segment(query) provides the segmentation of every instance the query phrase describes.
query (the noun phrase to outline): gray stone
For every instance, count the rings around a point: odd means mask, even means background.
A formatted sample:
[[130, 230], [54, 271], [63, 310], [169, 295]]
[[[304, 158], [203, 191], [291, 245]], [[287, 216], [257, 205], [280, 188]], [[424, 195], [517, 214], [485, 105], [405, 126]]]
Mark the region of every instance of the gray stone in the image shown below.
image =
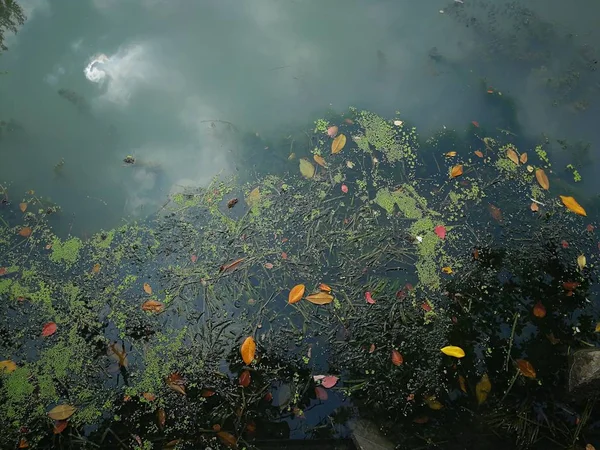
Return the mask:
[[352, 438], [355, 445], [358, 450], [394, 450], [395, 446], [388, 440], [374, 424], [364, 419], [359, 419], [350, 426], [352, 430]]
[[600, 349], [585, 349], [574, 352], [569, 359], [569, 367], [568, 386], [569, 392], [573, 399], [577, 401], [581, 400], [585, 400], [595, 395], [600, 393]]

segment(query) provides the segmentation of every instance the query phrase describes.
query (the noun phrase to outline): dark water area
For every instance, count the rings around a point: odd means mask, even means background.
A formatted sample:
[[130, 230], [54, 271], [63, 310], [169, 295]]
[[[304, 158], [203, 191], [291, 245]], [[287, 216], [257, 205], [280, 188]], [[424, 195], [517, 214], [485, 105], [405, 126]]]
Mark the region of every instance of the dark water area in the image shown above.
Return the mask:
[[5, 33], [6, 50], [0, 60], [0, 142], [0, 447], [5, 448], [280, 448], [290, 440], [334, 448], [367, 439], [385, 448], [479, 448], [600, 449], [596, 352], [599, 342], [598, 276], [600, 203], [597, 167], [600, 36], [595, 24], [600, 7], [593, 1], [401, 1], [321, 2], [311, 1], [194, 2], [150, 0], [63, 2], [22, 0], [28, 19], [17, 34]]

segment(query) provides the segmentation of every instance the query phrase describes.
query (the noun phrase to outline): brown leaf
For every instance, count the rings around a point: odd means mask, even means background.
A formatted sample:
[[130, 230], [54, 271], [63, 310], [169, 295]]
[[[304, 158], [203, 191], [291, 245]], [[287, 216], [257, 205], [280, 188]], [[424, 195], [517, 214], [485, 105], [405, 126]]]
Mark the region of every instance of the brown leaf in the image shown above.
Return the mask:
[[207, 398], [212, 396], [215, 395], [215, 391], [210, 389], [202, 389], [201, 394], [202, 397]]
[[150, 402], [155, 400], [156, 399], [156, 395], [152, 393], [148, 392], [146, 392], [142, 394], [143, 398]]
[[227, 207], [230, 209], [234, 207], [238, 202], [238, 199], [236, 198], [232, 198], [234, 199], [230, 199], [227, 203]]
[[54, 407], [47, 413], [50, 418], [54, 420], [65, 420], [72, 416], [75, 412], [77, 408], [67, 404], [62, 404]]
[[538, 318], [544, 318], [546, 315], [546, 310], [545, 306], [539, 301], [534, 305], [533, 310], [533, 315]]
[[240, 352], [243, 360], [246, 365], [248, 365], [254, 360], [256, 351], [256, 345], [255, 341], [252, 336], [248, 336], [241, 345]]
[[539, 205], [537, 203], [533, 202], [532, 202], [530, 206], [531, 211], [536, 212], [540, 211], [539, 210]]
[[393, 349], [391, 353], [391, 359], [392, 363], [396, 366], [399, 366], [403, 364], [403, 357], [401, 353], [398, 350], [394, 349]]
[[538, 182], [541, 187], [546, 190], [549, 190], [549, 180], [543, 169], [538, 168], [535, 172], [535, 175]]
[[320, 283], [318, 287], [319, 289], [320, 290], [324, 292], [331, 293], [332, 289], [331, 287], [324, 283]]
[[236, 449], [238, 448], [237, 444], [237, 440], [234, 435], [225, 431], [219, 431], [217, 434], [218, 438], [220, 439], [223, 444], [230, 448]]
[[142, 310], [147, 311], [158, 313], [162, 312], [164, 308], [164, 304], [162, 302], [154, 300], [148, 300], [141, 305]]
[[18, 448], [21, 449], [28, 448], [29, 446], [29, 444], [26, 438], [22, 437], [19, 440]]
[[514, 163], [517, 165], [519, 165], [519, 157], [515, 150], [511, 148], [508, 148], [506, 154], [509, 159]]
[[501, 209], [492, 204], [489, 204], [488, 207], [490, 213], [493, 218], [498, 222], [502, 222], [503, 219]]
[[68, 425], [68, 421], [66, 420], [56, 420], [53, 429], [53, 434], [59, 434], [63, 432], [61, 431], [64, 431]]
[[289, 304], [293, 304], [301, 300], [305, 292], [305, 285], [303, 284], [298, 284], [291, 289], [288, 296], [288, 302]]
[[473, 153], [480, 158], [483, 158], [484, 156], [484, 154], [479, 150], [477, 150]]
[[529, 378], [535, 379], [536, 377], [536, 372], [533, 366], [529, 361], [522, 359], [518, 359], [517, 361], [516, 359], [517, 366], [522, 375]]
[[251, 375], [249, 371], [245, 370], [240, 374], [239, 379], [239, 385], [245, 388], [249, 386], [251, 381]]
[[168, 387], [177, 392], [185, 396], [186, 395], [185, 386], [185, 382], [181, 376], [176, 371], [167, 377], [165, 381]]
[[327, 166], [325, 159], [322, 156], [318, 155], [315, 154], [313, 157], [314, 161], [319, 165], [322, 167], [326, 168]]
[[107, 354], [112, 358], [118, 362], [119, 366], [124, 368], [128, 367], [128, 361], [126, 351], [118, 342], [114, 342], [109, 345]]
[[159, 408], [157, 411], [157, 419], [159, 427], [162, 430], [164, 428], [166, 421], [166, 414], [164, 409], [163, 408]]
[[458, 378], [459, 386], [461, 391], [465, 393], [467, 393], [466, 383], [466, 379], [461, 375], [459, 375]]
[[561, 195], [560, 197], [565, 207], [576, 214], [584, 216], [588, 215], [586, 213], [586, 212], [582, 206], [578, 204], [578, 203], [573, 197], [569, 196], [563, 196]]
[[458, 154], [457, 153], [456, 151], [452, 151], [445, 153], [444, 156], [449, 157], [454, 157]]
[[245, 259], [246, 258], [240, 258], [235, 260], [230, 263], [220, 266], [219, 271], [220, 272], [230, 272], [236, 269]]
[[41, 336], [46, 337], [53, 335], [57, 330], [57, 326], [56, 323], [52, 322], [47, 322], [49, 323], [44, 324], [42, 330]]
[[331, 146], [331, 150], [332, 154], [336, 154], [341, 152], [344, 147], [346, 143], [346, 136], [343, 134], [339, 134], [333, 141]]
[[463, 174], [463, 165], [459, 164], [460, 165], [456, 165], [450, 169], [450, 178], [455, 178]]
[[143, 285], [143, 289], [146, 294], [151, 295], [152, 293], [152, 288], [148, 283], [144, 283]]
[[22, 228], [21, 228], [18, 234], [23, 237], [27, 238], [28, 237], [32, 234], [32, 230], [31, 227], [24, 227]]
[[24, 213], [27, 209], [28, 204], [23, 202], [19, 204], [19, 209]]
[[2, 360], [4, 361], [0, 361], [0, 373], [4, 372], [7, 373], [11, 373], [17, 369], [17, 366], [15, 362], [11, 360]]
[[94, 265], [92, 269], [92, 273], [96, 274], [99, 273], [101, 267], [99, 263], [98, 263], [94, 264]]
[[312, 294], [306, 297], [307, 298], [305, 299], [314, 304], [321, 305], [327, 304], [332, 302], [334, 298], [333, 296], [325, 292], [320, 292], [318, 293]]
[[521, 154], [519, 160], [521, 164], [526, 164], [528, 160], [528, 157], [526, 152], [525, 152]]

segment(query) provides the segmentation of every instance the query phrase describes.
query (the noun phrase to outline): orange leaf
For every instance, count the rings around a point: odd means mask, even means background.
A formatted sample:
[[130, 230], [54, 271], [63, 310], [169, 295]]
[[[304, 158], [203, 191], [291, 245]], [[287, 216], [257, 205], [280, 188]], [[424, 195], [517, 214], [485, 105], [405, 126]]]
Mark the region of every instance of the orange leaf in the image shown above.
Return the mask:
[[528, 160], [528, 158], [527, 153], [522, 153], [520, 156], [519, 160], [521, 164], [526, 164]]
[[162, 312], [164, 308], [164, 304], [162, 302], [154, 300], [148, 300], [141, 305], [142, 310], [146, 311], [150, 311], [158, 313]]
[[156, 399], [156, 395], [152, 393], [148, 392], [146, 392], [142, 394], [144, 399], [145, 399], [150, 402], [155, 400]]
[[68, 421], [66, 420], [56, 420], [53, 429], [53, 433], [56, 434], [60, 434], [61, 432], [65, 430], [68, 425]]
[[451, 168], [450, 174], [450, 178], [455, 178], [463, 174], [463, 165], [459, 164], [460, 165], [455, 165], [455, 166]]
[[445, 153], [444, 156], [449, 157], [454, 157], [458, 154], [457, 153], [456, 151], [452, 151]]
[[534, 306], [533, 309], [533, 315], [538, 318], [544, 318], [546, 315], [546, 309], [542, 303], [538, 301]]
[[245, 370], [240, 374], [239, 379], [239, 384], [243, 387], [247, 387], [250, 385], [251, 379], [251, 375], [249, 371]]
[[237, 440], [235, 436], [230, 433], [223, 431], [219, 431], [217, 434], [218, 438], [220, 439], [222, 443], [228, 447], [235, 449], [237, 449]]
[[230, 263], [220, 266], [219, 271], [220, 272], [229, 272], [234, 270], [243, 262], [245, 258], [240, 258], [236, 260], [235, 260]]
[[96, 274], [99, 273], [101, 267], [100, 264], [96, 263], [96, 265], [95, 263], [92, 269], [92, 273]]
[[256, 349], [256, 344], [254, 339], [250, 336], [244, 340], [241, 346], [240, 350], [242, 358], [245, 364], [249, 365], [253, 361], [255, 357]]
[[393, 364], [397, 366], [402, 365], [403, 363], [403, 357], [401, 353], [395, 349], [391, 351], [391, 359]]
[[164, 428], [166, 421], [166, 414], [164, 409], [163, 408], [159, 408], [157, 411], [157, 417], [159, 428], [162, 429]]
[[518, 359], [516, 362], [519, 370], [523, 376], [534, 379], [536, 378], [536, 374], [535, 370], [533, 366], [529, 361], [521, 359]]
[[295, 303], [301, 300], [305, 292], [305, 285], [303, 284], [298, 284], [291, 289], [288, 296], [288, 303], [291, 304]]
[[41, 336], [47, 337], [52, 335], [57, 331], [57, 327], [56, 323], [52, 322], [48, 322], [43, 326]]
[[318, 293], [312, 294], [306, 297], [307, 298], [305, 299], [314, 304], [321, 305], [327, 304], [332, 302], [334, 298], [333, 296], [325, 292], [320, 292]]
[[565, 207], [571, 211], [579, 215], [586, 216], [586, 212], [582, 206], [578, 204], [578, 203], [573, 197], [567, 196], [560, 196], [561, 199]]
[[329, 293], [332, 291], [332, 288], [326, 284], [324, 283], [320, 283], [318, 287], [319, 289], [320, 290]]
[[152, 293], [152, 288], [148, 283], [144, 283], [143, 288], [143, 289], [146, 294], [151, 295]]
[[517, 165], [519, 165], [519, 157], [513, 148], [508, 148], [506, 153], [508, 158], [514, 163]]
[[473, 153], [480, 158], [483, 158], [484, 156], [484, 154], [479, 150], [477, 150]]
[[536, 212], [540, 211], [539, 210], [539, 207], [537, 203], [533, 202], [532, 202], [530, 206], [531, 211]]
[[32, 234], [32, 230], [31, 227], [24, 227], [19, 231], [19, 235], [23, 237], [28, 237]]
[[488, 208], [490, 212], [495, 221], [502, 222], [503, 218], [502, 217], [502, 213], [500, 209], [494, 205], [489, 203]]
[[546, 190], [549, 190], [549, 180], [543, 169], [536, 169], [535, 175], [538, 182], [541, 187]]
[[25, 202], [19, 204], [20, 211], [24, 213], [27, 209], [27, 203], [23, 203]]
[[319, 165], [322, 167], [326, 168], [327, 166], [325, 159], [322, 156], [318, 155], [315, 154], [313, 157], [314, 161]]
[[215, 391], [214, 391], [210, 389], [202, 389], [201, 394], [202, 397], [207, 398], [212, 396], [215, 395]]
[[186, 395], [185, 386], [185, 382], [181, 376], [176, 371], [167, 377], [165, 381], [168, 387], [177, 392], [185, 396]]
[[29, 446], [29, 444], [26, 438], [22, 437], [23, 438], [20, 438], [18, 446], [19, 449], [28, 448]]

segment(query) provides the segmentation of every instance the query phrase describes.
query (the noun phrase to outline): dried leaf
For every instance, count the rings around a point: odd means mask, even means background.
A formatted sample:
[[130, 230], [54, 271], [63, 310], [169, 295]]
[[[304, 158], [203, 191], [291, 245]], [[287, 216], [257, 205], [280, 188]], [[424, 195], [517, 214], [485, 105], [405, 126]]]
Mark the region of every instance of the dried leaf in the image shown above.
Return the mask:
[[27, 209], [28, 204], [23, 202], [19, 204], [19, 209], [24, 213]]
[[315, 154], [313, 157], [314, 161], [319, 165], [322, 167], [326, 168], [327, 166], [325, 159], [322, 156], [318, 155]]
[[517, 366], [522, 375], [526, 377], [534, 379], [536, 378], [536, 374], [535, 370], [533, 366], [529, 361], [521, 359], [517, 359], [519, 360], [516, 360]]
[[177, 392], [185, 396], [186, 395], [185, 386], [185, 382], [183, 378], [176, 371], [167, 377], [165, 381], [168, 387]]
[[288, 296], [288, 302], [289, 304], [293, 304], [301, 300], [304, 295], [305, 291], [305, 285], [303, 284], [298, 284], [291, 289]]
[[259, 187], [256, 187], [249, 193], [245, 200], [247, 205], [251, 208], [259, 203], [260, 201], [261, 196]]
[[414, 419], [413, 420], [414, 423], [419, 424], [425, 424], [429, 422], [429, 417], [424, 415], [420, 416], [419, 416]]
[[452, 151], [445, 153], [444, 156], [449, 157], [454, 157], [458, 154], [457, 153], [456, 151]]
[[316, 386], [315, 389], [315, 394], [317, 399], [324, 401], [328, 399], [328, 394], [326, 390], [324, 388], [320, 386]]
[[324, 292], [331, 293], [332, 289], [331, 287], [324, 283], [320, 283], [318, 287], [319, 289], [320, 290]]
[[586, 267], [587, 261], [585, 255], [582, 254], [577, 257], [577, 263], [580, 270], [582, 270]]
[[339, 380], [339, 378], [335, 376], [331, 375], [327, 375], [321, 380], [321, 384], [324, 388], [329, 389], [335, 386]]
[[448, 266], [446, 266], [441, 269], [443, 273], [448, 274], [452, 274], [453, 272], [452, 268]]
[[242, 358], [245, 364], [248, 365], [254, 360], [256, 351], [256, 345], [255, 341], [253, 337], [249, 336], [244, 341], [241, 346], [240, 350]]
[[541, 187], [546, 190], [549, 190], [549, 180], [543, 169], [538, 168], [535, 172], [536, 179]]
[[237, 440], [234, 435], [225, 431], [218, 431], [217, 436], [221, 441], [224, 445], [230, 448], [236, 449], [238, 448], [237, 444]]
[[305, 178], [309, 179], [314, 177], [316, 169], [315, 168], [313, 164], [305, 158], [301, 158], [299, 161], [299, 168], [301, 173]]
[[228, 263], [223, 265], [219, 267], [219, 272], [231, 272], [237, 268], [245, 259], [246, 258], [240, 258]]
[[19, 440], [18, 448], [21, 449], [28, 448], [29, 446], [29, 444], [26, 438], [22, 437]]
[[479, 128], [480, 126], [478, 122], [477, 121], [473, 121], [471, 122], [475, 127]]
[[533, 315], [538, 318], [544, 318], [546, 315], [546, 309], [544, 305], [539, 301], [534, 305], [533, 310]]
[[144, 283], [143, 285], [143, 289], [146, 294], [151, 295], [152, 293], [152, 288], [148, 283]]
[[0, 373], [4, 372], [6, 373], [10, 373], [16, 370], [17, 366], [15, 362], [11, 360], [3, 360], [5, 361], [0, 361]]
[[525, 152], [521, 154], [519, 160], [521, 164], [526, 164], [528, 160], [528, 157], [526, 152]]
[[367, 303], [370, 304], [375, 304], [376, 302], [376, 300], [372, 298], [372, 296], [371, 292], [367, 291], [366, 293], [365, 291], [365, 298]]
[[238, 202], [238, 199], [236, 198], [232, 198], [234, 199], [230, 199], [227, 203], [227, 207], [230, 209], [234, 207]]
[[435, 234], [441, 239], [445, 239], [446, 235], [446, 228], [442, 225], [437, 225], [434, 229]]
[[141, 305], [142, 310], [147, 311], [158, 313], [162, 312], [164, 308], [164, 304], [162, 302], [154, 300], [148, 300]]
[[27, 238], [32, 234], [32, 230], [31, 227], [25, 227], [21, 228], [18, 234], [23, 237]]
[[508, 148], [506, 154], [508, 158], [509, 159], [514, 163], [517, 165], [519, 165], [519, 157], [515, 150], [511, 148]]
[[338, 127], [336, 126], [332, 126], [327, 129], [327, 135], [332, 138], [333, 138], [337, 135], [338, 131]]
[[325, 292], [320, 292], [318, 293], [312, 294], [306, 297], [307, 298], [305, 299], [314, 304], [321, 305], [327, 304], [332, 302], [334, 298], [333, 296]]
[[498, 222], [502, 222], [503, 218], [501, 209], [492, 204], [488, 204], [488, 209], [490, 213], [494, 220]]
[[77, 408], [67, 404], [62, 404], [56, 406], [50, 410], [47, 414], [51, 419], [56, 420], [65, 420], [72, 416], [75, 412]]
[[112, 358], [117, 361], [120, 367], [128, 368], [128, 361], [126, 351], [118, 342], [114, 342], [109, 345], [107, 353]]
[[456, 165], [450, 169], [450, 178], [455, 178], [463, 174], [463, 165], [459, 164], [460, 165]]
[[403, 364], [403, 357], [401, 353], [398, 350], [394, 349], [393, 349], [391, 353], [391, 359], [392, 363], [396, 366], [399, 366]]
[[479, 405], [483, 404], [486, 400], [492, 388], [491, 383], [487, 374], [484, 374], [480, 380], [477, 384], [475, 389], [477, 401]]
[[57, 326], [56, 323], [52, 322], [47, 322], [49, 323], [44, 324], [42, 330], [41, 336], [46, 337], [53, 335], [57, 330]]
[[464, 357], [465, 353], [463, 349], [457, 346], [446, 346], [441, 349], [441, 352], [449, 356], [452, 356], [460, 359]]
[[332, 154], [337, 154], [341, 152], [344, 147], [346, 143], [346, 136], [343, 134], [339, 134], [333, 141], [331, 146], [331, 150]]
[[[600, 322], [598, 322], [595, 327], [595, 332], [600, 332]], [[1, 362], [0, 364], [0, 369], [1, 367]]]
[[212, 397], [214, 394], [215, 396], [215, 391], [210, 389], [202, 389], [201, 394], [202, 397], [205, 398]]
[[426, 396], [424, 400], [428, 407], [433, 410], [440, 410], [444, 407], [442, 403], [438, 401], [435, 395], [429, 395], [431, 396]]
[[565, 207], [571, 211], [577, 214], [583, 216], [587, 216], [586, 212], [582, 206], [578, 204], [578, 203], [573, 197], [569, 196], [560, 196], [561, 199]]
[[458, 378], [459, 386], [461, 391], [465, 393], [467, 393], [466, 383], [466, 379], [461, 375], [459, 375]]
[[99, 263], [98, 263], [94, 264], [94, 265], [92, 269], [92, 273], [96, 274], [99, 273], [101, 267]]
[[394, 120], [393, 123], [396, 126], [402, 126], [404, 122], [401, 120]]
[[274, 268], [274, 265], [272, 263], [268, 262], [264, 264], [264, 267], [269, 270]]
[[68, 425], [68, 421], [64, 420], [56, 420], [53, 429], [53, 434], [59, 434], [63, 432], [61, 431], [64, 431]]
[[528, 164], [526, 168], [529, 173], [532, 173], [534, 170], [533, 166], [529, 165]]
[[533, 202], [532, 202], [530, 206], [531, 211], [536, 212], [540, 211], [539, 210], [539, 207], [537, 203]]
[[251, 375], [249, 371], [248, 370], [244, 370], [240, 375], [238, 381], [240, 386], [244, 387], [245, 388], [249, 386], [251, 381]]
[[484, 154], [479, 150], [477, 150], [473, 153], [480, 158], [483, 158], [484, 156]]
[[154, 401], [156, 399], [156, 395], [152, 393], [148, 392], [146, 392], [142, 394], [143, 398], [150, 402]]
[[166, 421], [166, 414], [164, 409], [163, 408], [159, 408], [157, 411], [157, 420], [159, 428], [162, 429], [164, 428]]

